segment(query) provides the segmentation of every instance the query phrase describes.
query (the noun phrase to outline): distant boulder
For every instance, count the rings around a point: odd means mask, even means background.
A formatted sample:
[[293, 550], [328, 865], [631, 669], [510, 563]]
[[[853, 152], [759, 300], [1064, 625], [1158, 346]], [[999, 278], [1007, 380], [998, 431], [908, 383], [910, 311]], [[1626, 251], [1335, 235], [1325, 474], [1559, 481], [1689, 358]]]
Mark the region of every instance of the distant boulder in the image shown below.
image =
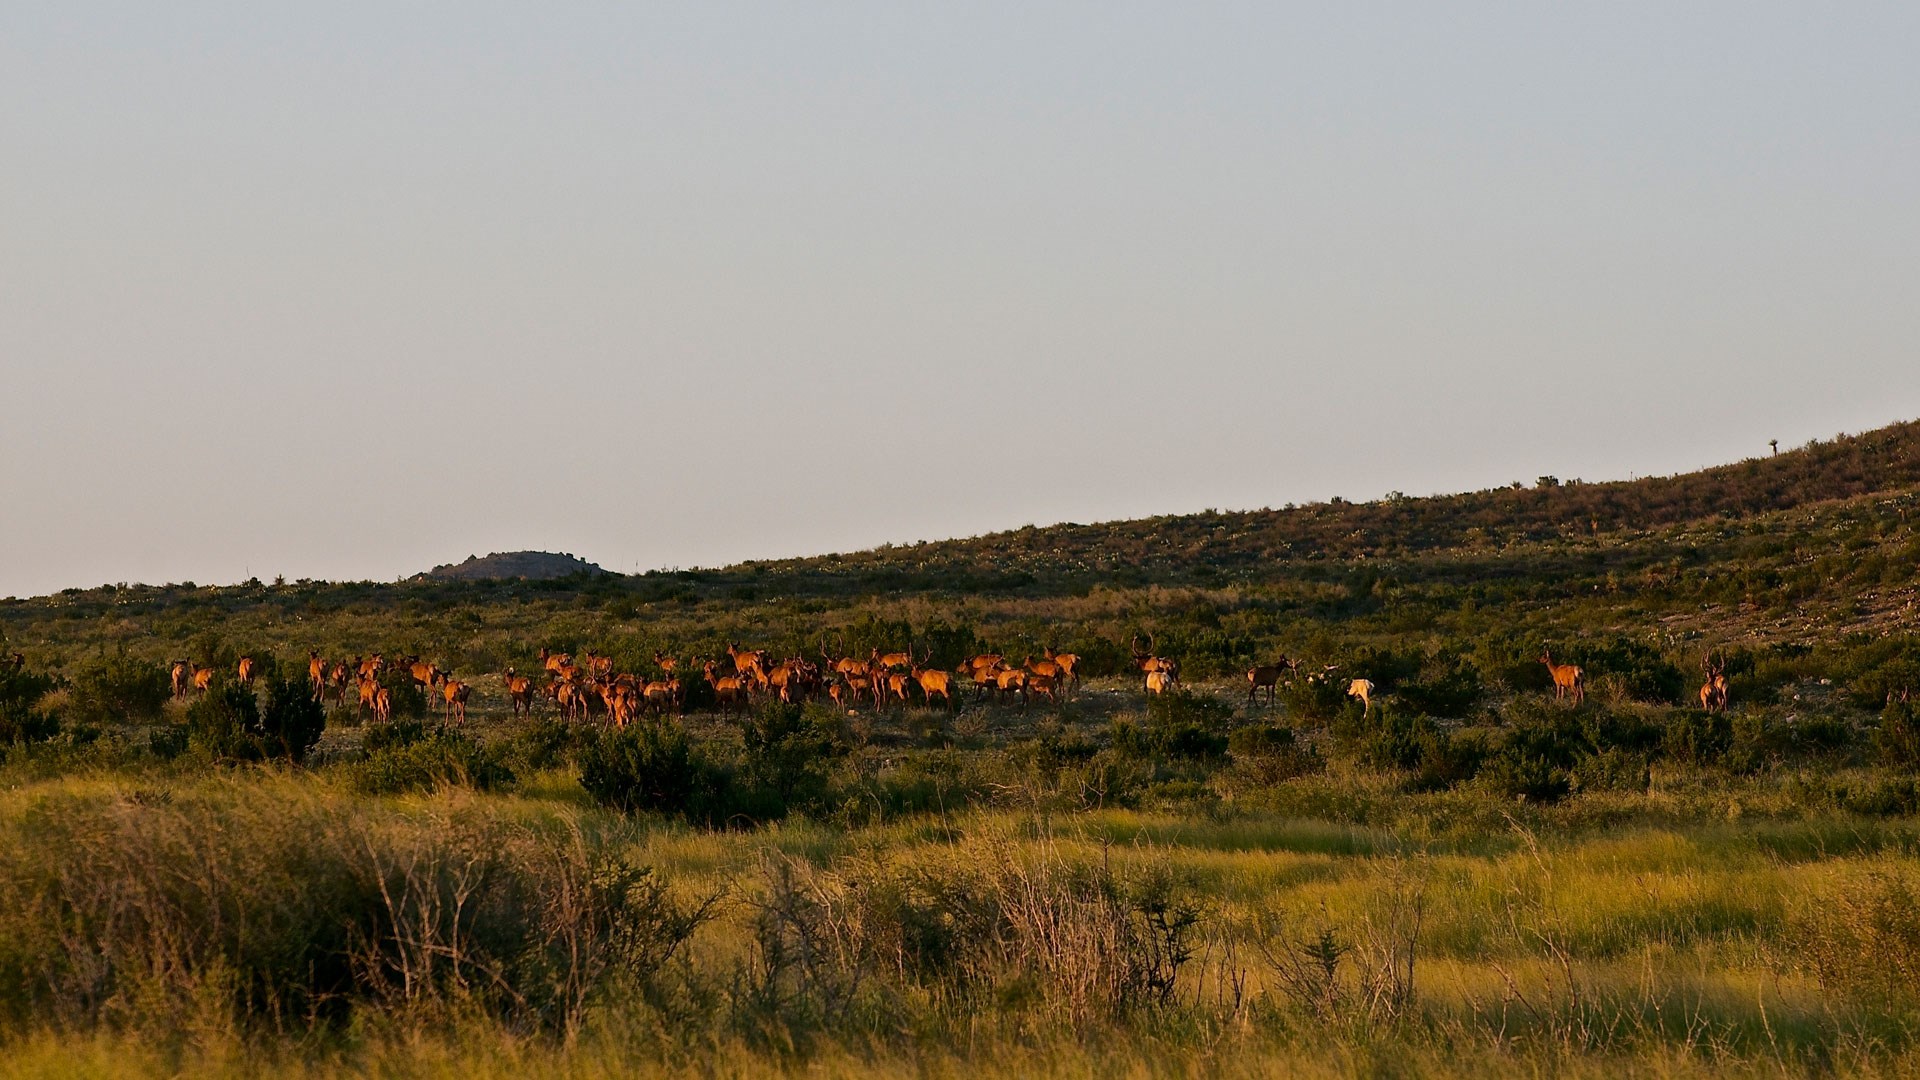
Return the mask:
[[572, 555], [531, 551], [492, 553], [484, 557], [470, 555], [464, 562], [437, 566], [429, 571], [416, 575], [414, 580], [535, 580], [554, 579], [583, 574], [598, 575], [609, 573], [599, 566]]

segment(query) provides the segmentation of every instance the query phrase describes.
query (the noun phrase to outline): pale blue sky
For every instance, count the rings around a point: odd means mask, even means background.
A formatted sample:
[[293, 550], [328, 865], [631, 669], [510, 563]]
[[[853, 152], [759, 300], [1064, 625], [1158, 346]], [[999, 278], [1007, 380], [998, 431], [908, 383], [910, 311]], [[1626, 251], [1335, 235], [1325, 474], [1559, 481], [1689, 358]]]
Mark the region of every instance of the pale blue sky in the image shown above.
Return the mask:
[[1477, 488], [1547, 473], [1600, 479], [1694, 468], [1920, 414], [1920, 8], [1905, 4], [1032, 5], [122, 4], [8, 2], [0, 10], [0, 596], [115, 581], [235, 581], [247, 575], [384, 579], [491, 549], [566, 549], [620, 570], [841, 550], [1059, 521]]

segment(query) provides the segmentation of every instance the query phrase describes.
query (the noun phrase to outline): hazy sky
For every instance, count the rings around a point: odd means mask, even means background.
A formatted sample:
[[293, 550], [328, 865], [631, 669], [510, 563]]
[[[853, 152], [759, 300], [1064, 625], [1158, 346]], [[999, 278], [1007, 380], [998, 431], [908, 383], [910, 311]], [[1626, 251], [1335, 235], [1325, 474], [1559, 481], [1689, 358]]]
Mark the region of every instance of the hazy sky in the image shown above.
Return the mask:
[[1920, 6], [1899, 4], [866, 4], [112, 3], [7, 0], [0, 21], [0, 596], [119, 581], [233, 582], [249, 575], [383, 579], [494, 549], [566, 549], [620, 571], [831, 551], [1059, 521], [1479, 488], [1547, 473], [1601, 479], [1688, 469], [1920, 415]]

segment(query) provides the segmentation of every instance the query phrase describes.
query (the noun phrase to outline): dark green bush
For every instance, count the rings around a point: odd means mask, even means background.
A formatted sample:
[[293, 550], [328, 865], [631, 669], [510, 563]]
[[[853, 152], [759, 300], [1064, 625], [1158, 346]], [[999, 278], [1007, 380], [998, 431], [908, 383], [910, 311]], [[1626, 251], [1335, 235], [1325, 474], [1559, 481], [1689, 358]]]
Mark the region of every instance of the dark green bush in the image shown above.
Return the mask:
[[618, 730], [600, 730], [582, 743], [577, 753], [582, 786], [600, 804], [627, 812], [649, 811], [679, 816], [693, 823], [721, 824], [731, 819], [735, 807], [733, 774], [697, 748], [677, 723], [646, 721]]
[[264, 710], [251, 689], [234, 683], [219, 684], [188, 707], [186, 719], [190, 740], [216, 759], [242, 761], [277, 759], [300, 763], [324, 731], [325, 709], [312, 698], [304, 681], [275, 676], [266, 681], [266, 701]]
[[39, 708], [39, 702], [55, 687], [55, 680], [49, 676], [0, 663], [0, 744], [36, 742], [47, 740], [58, 734], [60, 726], [56, 716]]
[[1682, 709], [1675, 712], [1668, 722], [1662, 748], [1667, 756], [1676, 760], [1697, 765], [1713, 764], [1721, 761], [1731, 747], [1733, 735], [1731, 719], [1724, 713], [1710, 713], [1696, 709]]
[[1393, 692], [1407, 707], [1425, 715], [1455, 719], [1466, 717], [1479, 702], [1484, 694], [1484, 685], [1480, 673], [1472, 664], [1449, 653], [1443, 653], [1430, 659], [1416, 678], [1399, 684]]
[[165, 667], [118, 654], [88, 663], [77, 670], [71, 681], [70, 713], [75, 720], [88, 723], [119, 723], [150, 720], [159, 716], [162, 707], [171, 697], [171, 683]]
[[365, 758], [351, 767], [356, 789], [369, 794], [387, 794], [457, 785], [488, 791], [510, 787], [516, 778], [498, 749], [483, 745], [462, 732], [440, 729], [416, 738], [390, 741], [368, 753]]
[[1916, 722], [1915, 709], [1910, 701], [1894, 699], [1889, 701], [1882, 712], [1879, 724], [1875, 731], [1874, 746], [1878, 758], [1882, 763], [1898, 768], [1910, 769], [1920, 767], [1920, 722]]
[[326, 723], [326, 712], [322, 703], [313, 697], [306, 681], [281, 675], [277, 670], [266, 679], [264, 705], [260, 712], [258, 733], [263, 756], [301, 763], [321, 737]]
[[763, 820], [779, 818], [794, 810], [820, 808], [827, 795], [827, 767], [831, 759], [844, 755], [845, 747], [836, 741], [831, 730], [824, 730], [815, 720], [839, 721], [829, 710], [810, 710], [802, 706], [772, 700], [751, 711], [741, 720], [742, 760], [736, 778], [736, 793], [741, 804], [733, 811]]

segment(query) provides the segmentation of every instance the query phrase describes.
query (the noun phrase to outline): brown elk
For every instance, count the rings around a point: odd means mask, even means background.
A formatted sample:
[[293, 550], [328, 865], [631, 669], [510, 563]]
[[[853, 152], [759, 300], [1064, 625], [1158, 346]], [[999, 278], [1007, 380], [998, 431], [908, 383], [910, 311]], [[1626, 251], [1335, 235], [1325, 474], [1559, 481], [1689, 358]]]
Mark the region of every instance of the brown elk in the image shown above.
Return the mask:
[[994, 670], [994, 686], [1001, 696], [1021, 695], [1024, 703], [1030, 673], [1023, 668], [1002, 667]]
[[642, 692], [643, 699], [648, 708], [663, 716], [670, 709], [678, 711], [681, 687], [680, 680], [671, 677], [662, 681], [651, 681], [646, 683]]
[[1043, 659], [1036, 661], [1029, 655], [1023, 658], [1022, 666], [1031, 674], [1051, 679], [1060, 679], [1064, 677], [1064, 670], [1056, 661], [1049, 659]]
[[706, 681], [711, 685], [716, 701], [720, 706], [723, 713], [731, 711], [735, 706], [744, 705], [747, 699], [747, 686], [745, 678], [739, 674], [727, 675], [720, 675], [717, 662], [709, 660], [703, 666], [703, 671]]
[[1056, 652], [1050, 645], [1043, 649], [1044, 657], [1058, 665], [1061, 671], [1065, 686], [1069, 692], [1078, 688], [1080, 680], [1076, 669], [1080, 659], [1078, 654]]
[[1155, 696], [1166, 694], [1176, 688], [1177, 682], [1172, 674], [1164, 670], [1146, 671], [1145, 686], [1148, 695]]
[[913, 660], [911, 651], [883, 653], [876, 646], [872, 651], [870, 663], [877, 664], [890, 669], [911, 667]]
[[544, 671], [557, 675], [561, 674], [562, 670], [572, 666], [572, 659], [569, 653], [551, 653], [547, 648], [541, 647], [538, 653], [538, 658], [542, 663]]
[[243, 655], [238, 659], [237, 670], [238, 681], [243, 685], [250, 686], [255, 675], [256, 665], [254, 658], [249, 655]]
[[671, 677], [677, 668], [677, 660], [673, 657], [655, 650], [652, 657], [653, 662], [662, 672]]
[[358, 674], [360, 678], [365, 679], [377, 678], [386, 666], [382, 654], [376, 653], [367, 659], [357, 663]]
[[585, 654], [589, 674], [594, 677], [610, 677], [613, 672], [613, 657], [597, 653], [590, 647]]
[[906, 672], [889, 671], [881, 677], [879, 685], [884, 688], [887, 701], [891, 703], [897, 700], [903, 707], [909, 703], [909, 688], [915, 684], [915, 680], [911, 674]]
[[216, 673], [215, 669], [211, 667], [202, 667], [195, 665], [192, 670], [191, 683], [194, 690], [201, 693], [207, 692], [210, 688]]
[[441, 685], [442, 696], [444, 700], [443, 719], [447, 722], [465, 722], [467, 704], [472, 689], [469, 684], [443, 675]]
[[190, 684], [193, 668], [188, 660], [173, 660], [169, 666], [169, 677], [173, 697], [178, 698], [186, 696]]
[[308, 672], [310, 689], [315, 700], [323, 699], [326, 685], [327, 663], [317, 651], [310, 650], [309, 657], [309, 668]]
[[951, 676], [947, 671], [925, 668], [916, 663], [910, 670], [911, 676], [919, 686], [925, 706], [931, 707], [934, 696], [938, 695], [944, 699], [950, 711], [955, 707], [951, 691]]
[[1249, 685], [1248, 700], [1249, 706], [1255, 702], [1258, 690], [1264, 688], [1267, 692], [1267, 703], [1272, 706], [1277, 692], [1277, 685], [1281, 678], [1293, 671], [1296, 665], [1286, 657], [1281, 657], [1277, 663], [1266, 665], [1257, 665], [1247, 671], [1246, 675]]
[[503, 684], [509, 700], [513, 716], [517, 717], [521, 715], [531, 716], [534, 690], [532, 680], [517, 675], [514, 668], [509, 667], [503, 677]]
[[1154, 635], [1149, 634], [1149, 646], [1146, 650], [1141, 649], [1137, 635], [1133, 637], [1130, 647], [1133, 663], [1144, 673], [1162, 672], [1169, 676], [1172, 683], [1178, 683], [1180, 666], [1177, 660], [1156, 656], [1157, 640]]
[[1356, 678], [1350, 681], [1346, 692], [1348, 696], [1363, 702], [1363, 717], [1370, 712], [1371, 698], [1376, 688], [1372, 681], [1364, 678]]
[[408, 663], [408, 669], [414, 681], [426, 692], [431, 692], [444, 686], [448, 681], [446, 673], [430, 662], [415, 661]]
[[557, 706], [568, 721], [588, 719], [588, 696], [583, 686], [572, 679], [557, 679], [551, 685], [551, 693]]
[[1540, 661], [1548, 668], [1554, 685], [1556, 700], [1570, 698], [1576, 706], [1584, 700], [1584, 671], [1580, 666], [1569, 664], [1561, 665], [1554, 662], [1549, 651], [1544, 651]]
[[370, 711], [378, 718], [377, 698], [385, 692], [376, 679], [369, 676], [359, 678], [357, 684], [359, 713], [363, 717]]
[[378, 723], [385, 723], [390, 722], [392, 715], [392, 703], [390, 690], [374, 682], [371, 697], [371, 706], [374, 718]]
[[328, 671], [326, 696], [332, 699], [336, 705], [344, 705], [344, 694], [353, 677], [353, 669], [346, 662], [334, 662]]
[[1060, 704], [1059, 692], [1061, 684], [1059, 676], [1036, 673], [1029, 671], [1024, 682], [1026, 697], [1024, 704], [1029, 704], [1034, 696], [1044, 697], [1052, 704], [1056, 706]]
[[766, 650], [745, 650], [740, 648], [736, 642], [729, 642], [726, 650], [734, 665], [735, 673], [745, 675], [751, 673], [758, 677], [757, 681], [764, 682], [765, 670], [768, 664], [768, 654]]
[[1729, 698], [1729, 689], [1724, 660], [1716, 658], [1710, 651], [1704, 661], [1705, 681], [1699, 690], [1699, 698], [1702, 708], [1709, 712], [1717, 712], [1726, 708]]

